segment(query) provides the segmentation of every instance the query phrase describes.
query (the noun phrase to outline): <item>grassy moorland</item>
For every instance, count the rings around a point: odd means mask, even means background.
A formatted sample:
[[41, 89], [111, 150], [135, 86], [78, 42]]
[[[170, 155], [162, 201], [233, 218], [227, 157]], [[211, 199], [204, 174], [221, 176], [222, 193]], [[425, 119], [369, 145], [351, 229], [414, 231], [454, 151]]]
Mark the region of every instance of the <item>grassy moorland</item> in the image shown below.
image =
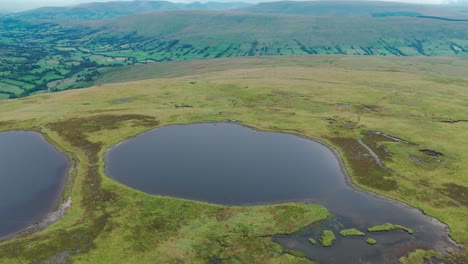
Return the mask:
[[[33, 129], [44, 134], [73, 159], [74, 168], [64, 199], [70, 195], [73, 199], [72, 206], [62, 219], [45, 230], [0, 243], [0, 263], [20, 263], [68, 260], [78, 263], [118, 262], [123, 263], [159, 262], [164, 263], [200, 263], [219, 258], [235, 263], [297, 263], [299, 258], [285, 253], [267, 235], [293, 232], [328, 215], [325, 209], [315, 205], [291, 204], [251, 207], [226, 207], [164, 197], [151, 196], [130, 189], [106, 177], [103, 171], [103, 153], [111, 146], [131, 136], [161, 125], [233, 119], [263, 130], [290, 132], [324, 140], [340, 152], [355, 185], [422, 209], [427, 214], [438, 218], [450, 227], [452, 237], [463, 246], [468, 244], [467, 218], [468, 168], [468, 154], [465, 149], [468, 140], [467, 77], [468, 60], [464, 57], [425, 58], [347, 57], [318, 56], [314, 57], [246, 58], [167, 63], [157, 79], [148, 79], [157, 65], [136, 66], [137, 76], [119, 74], [108, 71], [109, 82], [136, 79], [147, 79], [131, 82], [100, 85], [92, 88], [39, 95], [0, 102], [0, 130]], [[380, 167], [357, 139], [361, 140], [375, 152], [387, 169]], [[415, 252], [410, 259], [428, 257], [428, 252]], [[424, 148], [435, 152], [421, 152]], [[436, 152], [443, 155], [429, 155]]]

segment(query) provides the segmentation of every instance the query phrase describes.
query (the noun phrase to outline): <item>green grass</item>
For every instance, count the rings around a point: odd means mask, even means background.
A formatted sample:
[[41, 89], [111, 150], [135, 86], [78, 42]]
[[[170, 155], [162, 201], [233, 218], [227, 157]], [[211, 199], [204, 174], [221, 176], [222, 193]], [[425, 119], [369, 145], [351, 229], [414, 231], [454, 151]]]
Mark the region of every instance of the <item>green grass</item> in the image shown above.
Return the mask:
[[23, 91], [24, 90], [15, 85], [0, 82], [0, 91], [6, 93], [11, 93], [16, 95], [20, 95]]
[[411, 229], [400, 225], [396, 225], [389, 223], [385, 223], [385, 224], [373, 226], [367, 229], [370, 232], [378, 232], [387, 231], [398, 230], [402, 230], [408, 233], [408, 234], [412, 234], [415, 232]]
[[343, 236], [364, 236], [366, 235], [362, 232], [356, 229], [352, 228], [353, 229], [345, 229], [340, 231], [340, 235]]
[[[339, 151], [353, 182], [360, 187], [406, 203], [417, 208], [447, 224], [454, 239], [463, 245], [468, 244], [467, 213], [463, 193], [468, 184], [464, 171], [468, 171], [468, 154], [463, 143], [468, 137], [467, 122], [446, 123], [445, 120], [466, 120], [466, 71], [468, 64], [466, 58], [405, 58], [316, 56], [312, 57], [227, 59], [146, 65], [103, 73], [108, 82], [141, 79], [130, 83], [106, 84], [91, 88], [38, 95], [0, 102], [0, 130], [38, 130], [71, 158], [75, 168], [63, 198], [73, 197], [72, 207], [61, 220], [43, 231], [0, 243], [0, 263], [40, 262], [55, 259], [65, 251], [73, 253], [67, 259], [76, 263], [105, 262], [143, 263], [204, 262], [210, 257], [236, 257], [243, 263], [267, 262], [301, 257], [297, 256], [281, 256], [282, 249], [269, 238], [271, 234], [293, 232], [328, 215], [325, 209], [314, 205], [294, 204], [253, 207], [225, 207], [178, 199], [147, 195], [130, 189], [108, 178], [104, 173], [102, 157], [106, 149], [132, 136], [163, 125], [234, 119], [262, 130], [288, 132], [324, 140]], [[354, 164], [353, 155], [369, 155], [362, 148], [354, 149], [356, 138], [371, 143], [370, 147], [377, 150], [385, 148], [393, 154], [382, 162], [395, 173], [380, 175], [382, 179], [396, 182], [396, 188], [383, 188], [359, 174], [362, 170]], [[367, 131], [379, 131], [418, 145], [389, 141], [366, 136]], [[425, 148], [445, 153], [443, 157], [435, 159], [418, 151]], [[131, 103], [115, 103], [122, 98], [131, 98]], [[350, 104], [354, 107], [341, 107], [340, 103]], [[191, 108], [175, 107], [190, 104]], [[152, 75], [160, 78], [149, 79]]]
[[329, 230], [324, 230], [322, 235], [321, 236], [319, 240], [324, 247], [328, 247], [332, 246], [333, 242], [337, 239], [336, 238], [333, 232]]
[[374, 245], [378, 242], [374, 239], [372, 238], [367, 238], [367, 241], [366, 242], [370, 245]]
[[55, 74], [48, 74], [44, 76], [39, 80], [39, 83], [53, 81], [51, 80], [56, 80], [63, 79], [63, 76]]
[[309, 238], [308, 241], [313, 245], [317, 244], [317, 241], [315, 239], [311, 238]]
[[1, 82], [12, 85], [22, 87], [26, 85], [27, 85], [29, 84], [21, 81], [9, 79], [3, 79], [2, 77]]

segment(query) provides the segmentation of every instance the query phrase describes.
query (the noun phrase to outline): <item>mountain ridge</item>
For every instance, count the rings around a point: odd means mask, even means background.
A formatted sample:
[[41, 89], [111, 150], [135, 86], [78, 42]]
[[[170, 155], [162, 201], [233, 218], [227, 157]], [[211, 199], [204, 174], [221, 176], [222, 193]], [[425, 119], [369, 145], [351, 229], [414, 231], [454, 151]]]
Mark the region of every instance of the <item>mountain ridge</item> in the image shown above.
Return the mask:
[[167, 1], [111, 1], [109, 2], [98, 2], [81, 4], [67, 7], [43, 7], [27, 11], [11, 14], [11, 17], [22, 19], [49, 19], [72, 20], [103, 20], [135, 14], [159, 11], [180, 10], [224, 10], [241, 8], [250, 5], [242, 2], [212, 2], [202, 3], [198, 2], [186, 3], [175, 3]]

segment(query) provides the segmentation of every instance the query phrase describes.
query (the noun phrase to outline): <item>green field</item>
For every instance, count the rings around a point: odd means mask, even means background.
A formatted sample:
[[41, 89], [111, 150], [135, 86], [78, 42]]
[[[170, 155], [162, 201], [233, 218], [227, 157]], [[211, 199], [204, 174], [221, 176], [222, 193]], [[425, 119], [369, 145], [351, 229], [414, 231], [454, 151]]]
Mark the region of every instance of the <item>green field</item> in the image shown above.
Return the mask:
[[[147, 195], [128, 188], [108, 178], [103, 171], [103, 152], [118, 142], [142, 132], [162, 125], [235, 119], [244, 124], [263, 130], [289, 132], [323, 140], [340, 152], [355, 185], [417, 207], [448, 225], [451, 237], [464, 247], [468, 244], [467, 218], [468, 168], [466, 146], [468, 142], [467, 83], [468, 60], [464, 57], [415, 58], [340, 56], [307, 56], [301, 57], [238, 58], [165, 63], [134, 66], [122, 71], [102, 72], [101, 80], [116, 84], [104, 84], [90, 88], [4, 101], [0, 102], [0, 130], [35, 130], [42, 133], [70, 157], [74, 166], [63, 199], [73, 198], [73, 204], [61, 220], [44, 230], [0, 243], [0, 263], [28, 263], [67, 260], [77, 263], [207, 263], [211, 257], [236, 259], [231, 263], [298, 263], [307, 260], [290, 254], [272, 241], [271, 234], [290, 233], [329, 215], [325, 209], [314, 205], [296, 204], [250, 207], [226, 207], [172, 198]], [[380, 170], [373, 159], [355, 159], [369, 154], [358, 142], [359, 138], [374, 150], [386, 167], [392, 171]], [[401, 259], [405, 263], [433, 255], [430, 251], [415, 251], [412, 255]], [[453, 253], [448, 263], [465, 263], [466, 253]], [[443, 157], [427, 155], [422, 149], [443, 153]], [[402, 141], [389, 140], [375, 131], [398, 138]], [[115, 103], [122, 98], [132, 99], [126, 103]], [[192, 108], [181, 108], [176, 105], [190, 105]]]

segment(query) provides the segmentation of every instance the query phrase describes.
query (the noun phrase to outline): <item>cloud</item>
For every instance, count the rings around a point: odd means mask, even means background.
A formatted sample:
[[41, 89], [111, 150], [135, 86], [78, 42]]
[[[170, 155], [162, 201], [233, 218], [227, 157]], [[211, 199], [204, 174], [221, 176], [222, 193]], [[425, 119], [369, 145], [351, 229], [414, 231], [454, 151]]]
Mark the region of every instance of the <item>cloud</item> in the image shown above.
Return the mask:
[[[98, 2], [105, 2], [111, 0], [18, 0], [14, 1], [10, 0], [0, 0], [0, 10], [7, 11], [20, 11], [25, 10], [32, 9], [45, 6], [65, 6], [76, 5], [81, 3]], [[115, 1], [117, 0], [112, 0]]]
[[464, 5], [468, 5], [468, 0], [449, 0], [448, 3], [451, 4]]

